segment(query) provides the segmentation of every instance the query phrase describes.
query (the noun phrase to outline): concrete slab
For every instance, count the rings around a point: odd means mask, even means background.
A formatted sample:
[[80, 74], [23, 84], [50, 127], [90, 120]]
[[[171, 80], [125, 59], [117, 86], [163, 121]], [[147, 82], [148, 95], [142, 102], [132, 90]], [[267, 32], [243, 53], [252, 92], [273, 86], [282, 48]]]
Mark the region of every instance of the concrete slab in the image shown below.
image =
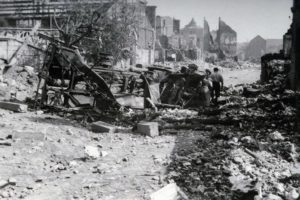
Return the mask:
[[24, 143], [24, 140], [35, 141], [44, 141], [46, 136], [44, 133], [40, 132], [33, 131], [29, 131], [15, 130], [13, 134], [12, 133], [12, 138], [18, 140], [22, 140]]
[[159, 134], [158, 123], [156, 122], [140, 122], [137, 126], [137, 132], [138, 132], [144, 135], [152, 137], [159, 136]]
[[180, 198], [180, 195], [178, 191], [178, 187], [177, 187], [176, 183], [173, 183], [166, 186], [154, 193], [150, 195], [151, 200], [175, 200]]
[[95, 122], [91, 124], [91, 130], [96, 133], [112, 133], [116, 132], [117, 128], [114, 126], [104, 122], [100, 121], [96, 122]]

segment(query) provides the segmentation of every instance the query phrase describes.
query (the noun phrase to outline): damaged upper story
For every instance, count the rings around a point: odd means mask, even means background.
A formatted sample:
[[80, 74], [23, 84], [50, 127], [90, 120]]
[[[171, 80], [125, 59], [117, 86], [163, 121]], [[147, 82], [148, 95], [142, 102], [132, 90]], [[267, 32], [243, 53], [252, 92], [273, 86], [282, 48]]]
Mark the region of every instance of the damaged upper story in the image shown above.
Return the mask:
[[219, 28], [217, 32], [217, 44], [219, 45], [219, 49], [224, 53], [226, 57], [233, 57], [237, 55], [237, 32], [234, 30], [232, 28], [219, 18]]

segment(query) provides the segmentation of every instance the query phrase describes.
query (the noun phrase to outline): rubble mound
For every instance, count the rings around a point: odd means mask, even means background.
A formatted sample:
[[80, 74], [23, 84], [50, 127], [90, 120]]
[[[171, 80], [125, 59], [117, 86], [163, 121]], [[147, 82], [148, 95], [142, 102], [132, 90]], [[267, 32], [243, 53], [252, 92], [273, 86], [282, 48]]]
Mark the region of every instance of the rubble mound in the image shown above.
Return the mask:
[[0, 85], [0, 99], [3, 100], [11, 100], [24, 101], [28, 98], [33, 98], [37, 89], [38, 79], [37, 73], [36, 73], [34, 68], [30, 66], [24, 66], [20, 67], [16, 66], [1, 66]]

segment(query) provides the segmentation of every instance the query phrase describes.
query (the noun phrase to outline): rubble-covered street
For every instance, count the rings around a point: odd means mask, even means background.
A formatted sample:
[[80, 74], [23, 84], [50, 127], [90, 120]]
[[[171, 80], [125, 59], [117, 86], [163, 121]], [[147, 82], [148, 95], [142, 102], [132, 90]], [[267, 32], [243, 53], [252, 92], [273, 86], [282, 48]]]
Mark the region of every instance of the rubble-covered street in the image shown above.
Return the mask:
[[164, 182], [168, 165], [171, 161], [171, 156], [176, 137], [172, 136], [163, 136], [155, 138], [140, 136], [125, 130], [120, 130], [120, 133], [108, 134], [95, 134], [82, 127], [75, 121], [70, 121], [54, 115], [32, 112], [17, 114], [1, 110], [1, 168], [0, 172], [1, 180], [1, 199], [28, 199], [32, 200], [53, 199], [144, 199], [151, 193], [159, 189]]
[[[298, 151], [299, 136], [290, 131], [293, 124], [292, 119], [295, 115], [293, 104], [294, 93], [287, 90], [280, 96], [273, 97], [269, 92], [269, 88], [262, 88], [266, 91], [256, 97], [248, 98], [242, 96], [238, 87], [230, 87], [224, 94], [224, 104], [217, 108], [208, 108], [198, 113], [194, 110], [166, 109], [161, 110], [156, 113], [149, 112], [147, 117], [160, 124], [160, 136], [152, 138], [133, 132], [131, 127], [117, 126], [115, 133], [95, 133], [68, 117], [59, 117], [58, 114], [32, 110], [25, 113], [15, 113], [1, 109], [1, 193], [2, 198], [11, 199], [53, 199], [57, 198], [68, 199], [148, 199], [150, 194], [158, 190], [169, 183], [175, 181], [182, 190], [192, 199], [226, 199], [252, 199], [256, 196], [266, 196], [270, 199], [292, 199], [297, 199], [299, 195], [299, 179], [300, 167]], [[234, 69], [229, 78], [224, 71], [224, 77], [229, 82], [231, 78], [238, 81], [232, 74], [243, 74], [257, 69]], [[260, 77], [255, 77], [248, 84], [255, 81]], [[274, 115], [281, 116], [277, 119]]]
[[[217, 12], [220, 5], [198, 3], [200, 15], [187, 19], [183, 17], [187, 9], [192, 16], [192, 3], [173, 2], [168, 5], [168, 15], [182, 16], [182, 20], [161, 14], [166, 5], [153, 0], [107, 0], [66, 1], [62, 0], [48, 1], [22, 0], [16, 1], [0, 0], [0, 199], [9, 200], [162, 200], [300, 200], [300, 94], [299, 41], [300, 3], [296, 0], [287, 3], [275, 2], [272, 6], [264, 0], [253, 0], [253, 9], [228, 1], [228, 12]], [[271, 19], [265, 15], [265, 10], [270, 8], [279, 15]], [[278, 21], [279, 26], [268, 26], [261, 16], [273, 21]], [[280, 18], [288, 18], [289, 22], [279, 24]], [[212, 14], [218, 23], [209, 23]], [[204, 20], [202, 25], [198, 24], [200, 16]], [[247, 31], [243, 26], [247, 20]], [[181, 22], [188, 23], [182, 27]]]

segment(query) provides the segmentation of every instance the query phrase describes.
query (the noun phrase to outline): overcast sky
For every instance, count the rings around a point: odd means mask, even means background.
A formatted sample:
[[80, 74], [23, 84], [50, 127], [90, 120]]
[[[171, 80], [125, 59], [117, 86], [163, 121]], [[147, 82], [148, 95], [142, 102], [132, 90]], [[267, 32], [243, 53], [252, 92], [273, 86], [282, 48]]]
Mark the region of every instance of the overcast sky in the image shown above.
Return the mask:
[[210, 29], [213, 30], [217, 29], [218, 23], [218, 17], [220, 17], [238, 33], [238, 42], [242, 42], [249, 41], [257, 35], [260, 35], [267, 39], [280, 39], [290, 26], [292, 13], [291, 14], [292, 0], [148, 0], [148, 5], [157, 5], [157, 15], [174, 17], [181, 20], [181, 27], [183, 27], [194, 17], [198, 25], [203, 26], [203, 18], [206, 18], [210, 25]]

